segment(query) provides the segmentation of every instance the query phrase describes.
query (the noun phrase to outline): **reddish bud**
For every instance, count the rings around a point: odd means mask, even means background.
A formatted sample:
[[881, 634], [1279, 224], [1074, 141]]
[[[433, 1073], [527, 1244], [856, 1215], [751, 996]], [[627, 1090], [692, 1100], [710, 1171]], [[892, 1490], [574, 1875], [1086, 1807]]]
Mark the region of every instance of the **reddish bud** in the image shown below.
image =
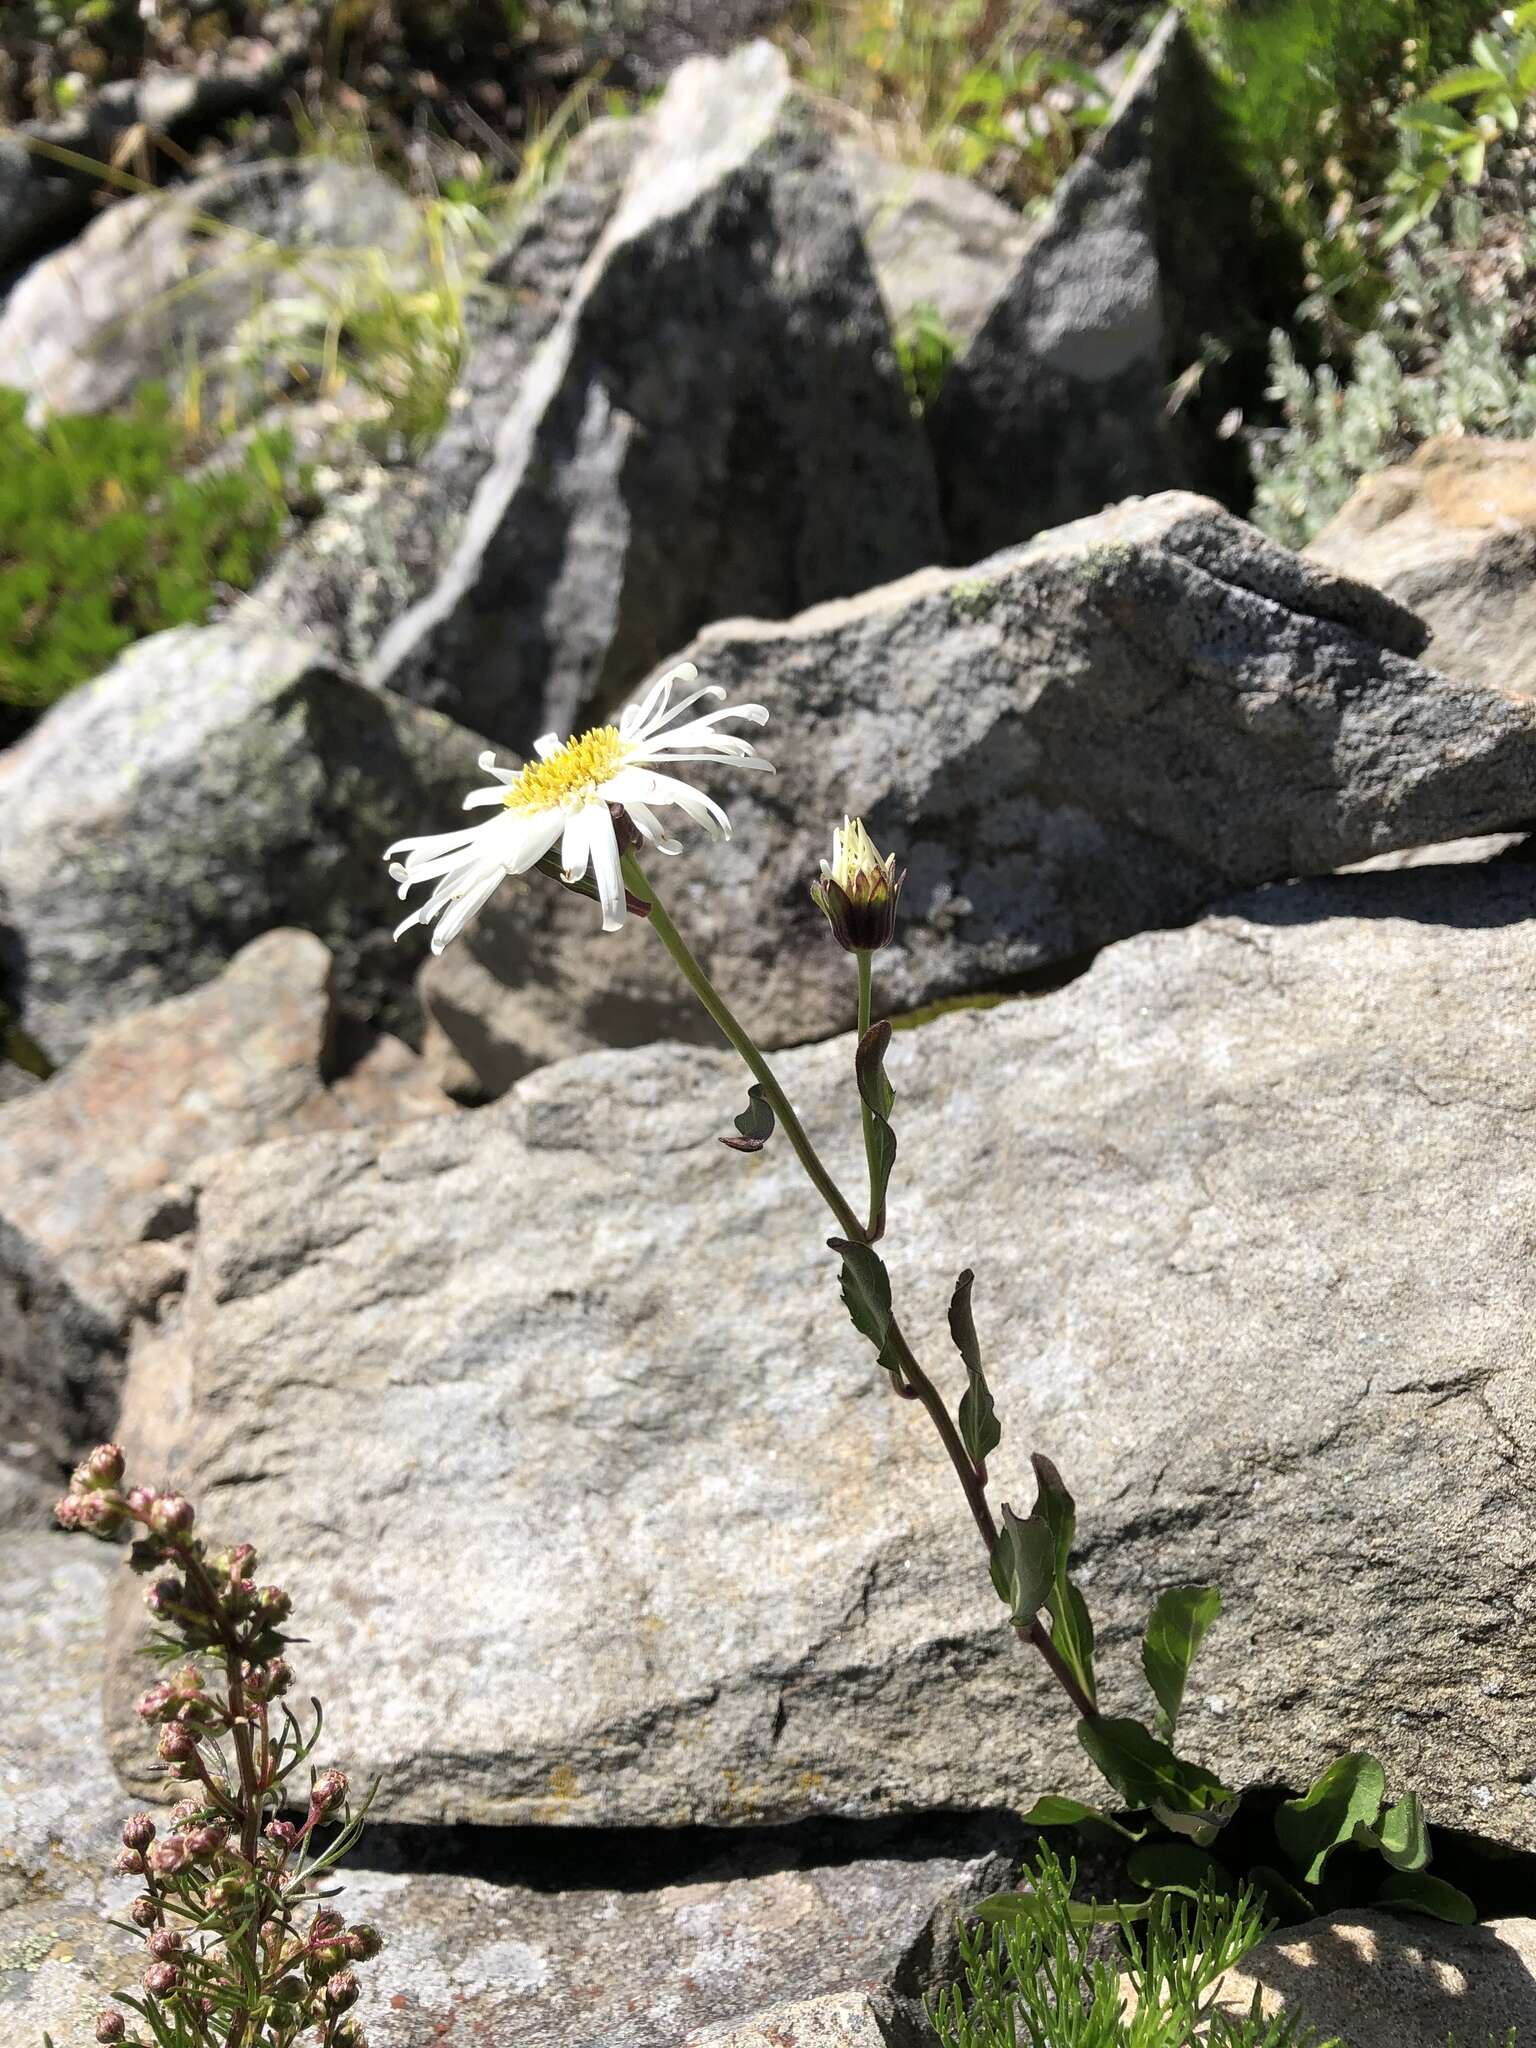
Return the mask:
[[172, 1610], [186, 1604], [186, 1588], [183, 1582], [176, 1578], [166, 1578], [155, 1581], [145, 1590], [144, 1599], [145, 1605], [151, 1613], [162, 1616], [170, 1614]]
[[164, 1537], [183, 1535], [192, 1529], [195, 1519], [195, 1511], [191, 1502], [179, 1495], [167, 1494], [157, 1498], [149, 1511], [149, 1525], [156, 1533]]
[[115, 1488], [123, 1476], [125, 1461], [121, 1448], [114, 1444], [104, 1444], [97, 1447], [75, 1469], [71, 1482], [72, 1487], [79, 1491]]
[[122, 2015], [113, 2011], [104, 2011], [97, 2018], [95, 2025], [95, 2041], [100, 2044], [114, 2044], [123, 2042], [126, 2032], [126, 2025]]
[[149, 1934], [146, 1945], [151, 1956], [157, 1961], [169, 1961], [182, 1953], [184, 1946], [183, 1937], [173, 1929], [161, 1928]]
[[258, 1614], [262, 1621], [270, 1625], [276, 1625], [288, 1618], [292, 1611], [292, 1597], [279, 1586], [270, 1585], [259, 1588], [255, 1603]]
[[160, 1909], [156, 1901], [149, 1897], [138, 1897], [132, 1903], [128, 1912], [134, 1924], [142, 1929], [149, 1929], [158, 1925], [161, 1917]]
[[158, 1744], [158, 1755], [164, 1763], [173, 1764], [186, 1762], [195, 1756], [197, 1747], [194, 1732], [184, 1723], [177, 1721], [169, 1724], [162, 1731]]
[[163, 1876], [173, 1876], [183, 1872], [192, 1859], [184, 1836], [177, 1835], [157, 1841], [148, 1852], [148, 1863], [152, 1872]]
[[157, 1497], [151, 1489], [137, 1487], [129, 1490], [125, 1497], [127, 1506], [136, 1516], [147, 1517]]
[[114, 1873], [121, 1877], [139, 1876], [145, 1873], [146, 1866], [143, 1854], [137, 1850], [124, 1848], [114, 1858], [113, 1867]]
[[356, 2003], [360, 1993], [359, 1982], [354, 1972], [345, 1968], [329, 1978], [324, 1989], [325, 2002], [329, 2010], [336, 2013], [345, 2012]]
[[345, 1773], [333, 1767], [320, 1774], [311, 1786], [311, 1811], [316, 1815], [323, 1814], [346, 1799], [349, 1789], [349, 1781]]
[[350, 1929], [347, 1937], [354, 1959], [364, 1961], [371, 1960], [380, 1953], [384, 1945], [383, 1938], [375, 1927], [366, 1923], [358, 1923]]
[[145, 1850], [155, 1838], [156, 1832], [155, 1822], [150, 1815], [141, 1812], [133, 1816], [125, 1823], [121, 1833], [121, 1839], [125, 1847], [136, 1850]]
[[156, 1998], [167, 1997], [176, 1990], [180, 1980], [180, 1973], [174, 1965], [166, 1962], [155, 1962], [145, 1972], [142, 1980], [147, 1993]]
[[312, 1943], [330, 1941], [344, 1931], [345, 1923], [342, 1915], [334, 1910], [323, 1909], [316, 1912], [311, 1926], [309, 1939]]
[[[75, 1495], [67, 1495], [55, 1502], [54, 1511], [55, 1519], [62, 1528], [73, 1529], [81, 1526], [82, 1499]], [[114, 2014], [103, 2017], [115, 2017]]]
[[218, 1825], [204, 1825], [191, 1828], [185, 1838], [193, 1859], [202, 1860], [217, 1854], [224, 1847], [228, 1837], [227, 1829]]
[[299, 1830], [293, 1822], [279, 1819], [269, 1823], [264, 1830], [266, 1839], [273, 1843], [285, 1852], [290, 1851], [297, 1842]]

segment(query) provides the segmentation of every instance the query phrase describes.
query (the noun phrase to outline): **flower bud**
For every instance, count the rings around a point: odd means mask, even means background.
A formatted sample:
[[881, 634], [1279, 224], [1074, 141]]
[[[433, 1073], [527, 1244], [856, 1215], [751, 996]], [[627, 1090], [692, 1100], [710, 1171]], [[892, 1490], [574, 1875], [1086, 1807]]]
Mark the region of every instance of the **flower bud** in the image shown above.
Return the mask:
[[114, 1873], [121, 1877], [139, 1876], [145, 1873], [146, 1866], [143, 1854], [138, 1850], [126, 1848], [118, 1852], [114, 1859], [113, 1866]]
[[124, 1507], [114, 1494], [100, 1492], [88, 1492], [78, 1497], [78, 1513], [73, 1525], [87, 1530], [100, 1537], [111, 1537], [121, 1529], [126, 1517]]
[[76, 1467], [71, 1480], [72, 1489], [80, 1492], [92, 1490], [115, 1488], [123, 1476], [125, 1461], [121, 1448], [114, 1444], [104, 1444], [97, 1447]]
[[324, 1996], [326, 2005], [330, 2011], [337, 2013], [345, 2012], [357, 2002], [360, 1992], [359, 1980], [351, 1969], [344, 1969], [329, 1978], [325, 1986]]
[[342, 1914], [331, 1909], [321, 1909], [316, 1912], [309, 1933], [310, 1942], [321, 1942], [331, 1940], [344, 1931], [345, 1923]]
[[206, 1889], [204, 1895], [205, 1903], [210, 1911], [239, 1904], [245, 1892], [245, 1881], [233, 1871], [214, 1880]]
[[[67, 1495], [56, 1501], [53, 1512], [56, 1521], [63, 1529], [75, 1529], [81, 1527], [81, 1516], [82, 1500], [79, 1495]], [[115, 2015], [104, 2015], [104, 2017], [115, 2017]]]
[[178, 1835], [159, 1840], [149, 1850], [147, 1860], [151, 1871], [160, 1876], [174, 1876], [183, 1872], [192, 1859], [184, 1836]]
[[179, 1764], [191, 1760], [196, 1754], [197, 1744], [193, 1731], [183, 1722], [173, 1721], [163, 1729], [158, 1744], [158, 1754], [161, 1760], [168, 1764]]
[[149, 1511], [149, 1523], [154, 1532], [164, 1537], [184, 1535], [192, 1529], [195, 1519], [195, 1511], [191, 1502], [179, 1495], [167, 1494], [156, 1499]]
[[254, 1544], [240, 1543], [228, 1554], [227, 1571], [231, 1580], [252, 1578], [258, 1564], [258, 1555]]
[[97, 2018], [95, 2025], [95, 2039], [98, 2044], [117, 2044], [124, 2040], [126, 2032], [126, 2024], [122, 2015], [114, 2011], [103, 2011]]
[[373, 1959], [381, 1952], [384, 1945], [383, 1938], [376, 1928], [366, 1923], [358, 1923], [349, 1930], [348, 1938], [355, 1959], [365, 1961]]
[[264, 1833], [267, 1840], [273, 1843], [284, 1852], [290, 1851], [297, 1842], [299, 1830], [294, 1822], [278, 1819], [267, 1824]]
[[172, 1929], [160, 1928], [150, 1933], [147, 1939], [146, 1946], [152, 1958], [158, 1961], [170, 1961], [184, 1951], [184, 1941], [180, 1933]]
[[131, 1512], [140, 1517], [147, 1517], [153, 1507], [157, 1497], [151, 1489], [137, 1487], [129, 1490], [126, 1496], [126, 1503]]
[[121, 1832], [121, 1840], [126, 1848], [143, 1851], [155, 1839], [156, 1831], [155, 1822], [149, 1814], [141, 1812], [133, 1816], [125, 1823]]
[[811, 897], [828, 920], [837, 943], [848, 952], [868, 952], [888, 946], [893, 936], [899, 894], [906, 872], [897, 873], [895, 854], [881, 858], [860, 819], [846, 817], [842, 828], [833, 833], [833, 862], [822, 862], [819, 877], [811, 883]]
[[192, 1857], [200, 1861], [217, 1854], [227, 1844], [228, 1830], [220, 1825], [203, 1825], [191, 1828], [185, 1838]]
[[129, 1909], [129, 1915], [134, 1924], [142, 1929], [149, 1929], [158, 1925], [161, 1917], [161, 1910], [157, 1902], [151, 1897], [144, 1896], [135, 1899]]
[[170, 1817], [173, 1825], [179, 1832], [184, 1832], [201, 1820], [205, 1810], [205, 1801], [199, 1798], [191, 1798], [179, 1802], [172, 1808]]
[[319, 1775], [312, 1785], [310, 1805], [312, 1814], [320, 1815], [346, 1800], [349, 1788], [349, 1781], [345, 1773], [332, 1767]]
[[349, 2017], [343, 2021], [330, 2037], [334, 2048], [368, 2048], [367, 2037], [360, 2023], [354, 2018]]
[[147, 1588], [144, 1595], [144, 1603], [150, 1612], [159, 1616], [166, 1616], [175, 1608], [183, 1606], [186, 1600], [186, 1588], [181, 1580], [173, 1577], [157, 1580]]
[[284, 1590], [274, 1585], [260, 1587], [255, 1603], [256, 1613], [261, 1621], [270, 1626], [276, 1626], [289, 1617], [292, 1610], [291, 1596]]
[[174, 1965], [166, 1962], [155, 1962], [145, 1972], [142, 1980], [146, 1991], [153, 1997], [165, 1998], [175, 1991], [180, 1981], [180, 1973]]

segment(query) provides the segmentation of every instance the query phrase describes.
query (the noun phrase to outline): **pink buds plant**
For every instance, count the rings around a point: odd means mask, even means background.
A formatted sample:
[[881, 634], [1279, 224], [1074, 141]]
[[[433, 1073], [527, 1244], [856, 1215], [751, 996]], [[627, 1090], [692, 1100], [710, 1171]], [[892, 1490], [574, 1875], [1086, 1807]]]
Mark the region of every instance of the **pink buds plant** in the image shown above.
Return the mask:
[[366, 2034], [351, 2012], [360, 1994], [354, 1966], [377, 1956], [383, 1942], [372, 1926], [349, 1923], [328, 1905], [328, 1878], [362, 1831], [363, 1812], [352, 1812], [345, 1773], [309, 1767], [323, 1721], [316, 1701], [308, 1734], [287, 1701], [294, 1679], [284, 1652], [291, 1601], [280, 1587], [256, 1583], [257, 1553], [247, 1544], [212, 1554], [196, 1532], [193, 1503], [176, 1494], [124, 1486], [124, 1453], [110, 1443], [96, 1448], [77, 1468], [55, 1515], [62, 1526], [109, 1539], [131, 1532], [130, 1568], [152, 1578], [144, 1598], [156, 1625], [149, 1652], [165, 1673], [136, 1702], [166, 1779], [183, 1796], [166, 1813], [137, 1813], [125, 1823], [113, 1872], [142, 1884], [127, 1914], [146, 1955], [140, 1995], [125, 1994], [96, 2021], [96, 2041], [135, 2048], [366, 2048]]

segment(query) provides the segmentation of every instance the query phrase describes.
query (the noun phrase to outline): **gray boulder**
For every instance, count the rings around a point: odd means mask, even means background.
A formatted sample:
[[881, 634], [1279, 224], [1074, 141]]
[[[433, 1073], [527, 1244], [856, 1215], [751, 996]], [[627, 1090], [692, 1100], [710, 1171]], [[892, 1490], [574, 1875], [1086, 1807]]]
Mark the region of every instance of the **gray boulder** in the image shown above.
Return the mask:
[[1473, 1927], [1450, 1926], [1418, 1917], [1365, 1911], [1337, 1913], [1272, 1935], [1223, 1981], [1217, 2008], [1235, 2017], [1249, 2015], [1257, 1992], [1264, 2017], [1302, 2014], [1320, 2038], [1347, 2041], [1351, 2048], [1446, 2048], [1447, 2042], [1503, 2048], [1510, 2037], [1522, 2042], [1536, 2025], [1536, 1919], [1508, 1917]]
[[1380, 588], [1417, 613], [1431, 631], [1425, 660], [1462, 680], [1525, 696], [1536, 696], [1536, 443], [1445, 437], [1426, 442], [1410, 460], [1365, 479], [1345, 506], [1306, 547], [1308, 557]]
[[617, 204], [549, 334], [504, 402], [491, 465], [479, 482], [451, 558], [431, 593], [389, 629], [369, 674], [527, 751], [535, 735], [607, 707], [709, 618], [737, 610], [770, 617], [873, 584], [937, 557], [940, 543], [931, 461], [907, 404], [851, 194], [811, 108], [792, 90], [782, 54], [760, 42], [724, 61], [694, 59], [675, 72]]
[[1059, 185], [1009, 284], [979, 334], [951, 370], [928, 418], [939, 475], [951, 561], [966, 562], [1135, 493], [1182, 486], [1243, 505], [1249, 489], [1240, 440], [1221, 437], [1228, 409], [1263, 392], [1268, 328], [1293, 315], [1300, 288], [1280, 243], [1255, 227], [1257, 201], [1233, 166], [1204, 58], [1177, 12], [1170, 9], [1118, 95], [1108, 124]]
[[310, 644], [230, 626], [176, 629], [137, 643], [108, 673], [67, 696], [0, 760], [0, 992], [55, 1061], [70, 1057], [100, 1025], [212, 978], [245, 942], [278, 924], [298, 924], [320, 935], [335, 953], [338, 1011], [345, 1027], [382, 1023], [414, 1035], [416, 1011], [390, 931], [399, 913], [379, 852], [406, 819], [457, 808], [481, 743], [437, 714], [364, 689], [329, 669]]
[[689, 2037], [686, 2048], [889, 2048], [895, 2037], [887, 2013], [865, 1992], [853, 1992], [779, 2004], [743, 2023], [711, 2028]]
[[[677, 2048], [684, 2037], [774, 2001], [868, 1986], [884, 2009], [921, 1995], [953, 1949], [946, 1935], [956, 1912], [1012, 1873], [994, 1826], [961, 1820], [950, 1824], [715, 1845], [572, 1841], [568, 1854], [537, 1843], [487, 1856], [449, 1832], [399, 1840], [388, 1828], [365, 1834], [360, 1861], [343, 1867], [343, 1907], [380, 1927], [388, 1947], [367, 1971], [360, 2015], [376, 2048], [431, 2048], [448, 2030], [510, 2048]], [[40, 1531], [8, 1538], [0, 1612], [7, 1652], [0, 1675], [0, 2008], [15, 2048], [35, 2048], [47, 2027], [58, 2048], [90, 2048], [104, 1993], [135, 1987], [145, 1961], [141, 1944], [114, 1927], [134, 1889], [106, 1876], [129, 1805], [108, 1764], [100, 1723], [99, 1680], [107, 1581], [126, 1577], [119, 1554], [89, 1541]]]
[[328, 1084], [333, 1058], [332, 960], [324, 944], [307, 932], [275, 930], [252, 942], [214, 982], [107, 1026], [55, 1078], [0, 1110], [0, 1525], [58, 1494], [67, 1466], [112, 1429], [123, 1361], [135, 1323], [154, 1314], [182, 1285], [197, 1163], [208, 1155], [279, 1134], [448, 1111], [452, 1106], [424, 1077], [419, 1059], [397, 1040], [381, 1039], [351, 1073]]
[[[320, 160], [244, 164], [197, 179], [169, 193], [134, 197], [102, 213], [77, 239], [27, 272], [0, 309], [0, 352], [8, 384], [32, 394], [32, 412], [103, 413], [123, 404], [141, 384], [152, 380], [175, 386], [195, 371], [211, 411], [226, 405], [241, 415], [271, 403], [274, 368], [296, 323], [308, 318], [311, 332], [336, 307], [365, 302], [374, 265], [386, 265], [396, 281], [422, 259], [418, 210], [399, 187], [371, 168]], [[249, 356], [234, 345], [241, 329], [249, 330]]]
[[962, 349], [974, 339], [1011, 278], [1030, 239], [1030, 227], [1017, 211], [968, 179], [894, 161], [861, 144], [846, 139], [839, 143], [839, 160], [856, 196], [866, 248], [898, 335], [925, 311], [935, 315], [951, 346]]
[[[784, 623], [734, 622], [708, 628], [688, 650], [710, 680], [772, 712], [761, 742], [778, 775], [710, 778], [733, 818], [734, 840], [651, 866], [691, 939], [767, 1043], [792, 1043], [853, 1025], [853, 977], [833, 972], [827, 932], [805, 889], [845, 810], [864, 813], [880, 846], [895, 846], [909, 868], [897, 944], [885, 957], [885, 989], [897, 1011], [976, 991], [1007, 989], [1135, 931], [1182, 921], [1237, 886], [1327, 870], [1383, 851], [1513, 827], [1529, 818], [1536, 781], [1536, 711], [1413, 665], [1423, 629], [1382, 596], [1297, 558], [1207, 502], [1171, 493], [1071, 526], [960, 574], [931, 571]], [[493, 1093], [539, 1062], [594, 1044], [634, 1044], [665, 1035], [717, 1042], [644, 925], [600, 938], [587, 906], [542, 885], [502, 896], [423, 978], [424, 997], [440, 1029]]]
[[[893, 1397], [839, 1304], [825, 1216], [780, 1140], [746, 1160], [721, 1147], [744, 1090], [727, 1056], [672, 1045], [551, 1065], [481, 1114], [272, 1143], [222, 1161], [202, 1190], [191, 1278], [165, 1357], [136, 1360], [124, 1423], [141, 1469], [170, 1475], [273, 1556], [313, 1626], [305, 1660], [360, 1778], [383, 1775], [379, 1815], [422, 1822], [671, 1826], [1008, 1806], [1096, 1787], [1063, 1702], [1003, 1624], [958, 1488], [920, 1412]], [[955, 1273], [974, 1263], [978, 1322], [1004, 1429], [993, 1498], [1027, 1501], [1028, 1452], [1052, 1455], [1078, 1498], [1082, 1570], [1101, 1631], [1103, 1699], [1116, 1712], [1147, 1712], [1134, 1641], [1160, 1587], [1219, 1581], [1227, 1610], [1196, 1665], [1184, 1739], [1233, 1783], [1305, 1782], [1338, 1751], [1369, 1747], [1439, 1822], [1536, 1847], [1530, 1576], [1535, 1397], [1530, 1333], [1536, 1182], [1526, 1079], [1536, 880], [1529, 867], [1457, 868], [1329, 880], [1259, 893], [1192, 928], [1127, 941], [1058, 993], [897, 1033], [890, 1060], [901, 1146], [884, 1249], [908, 1331], [951, 1400], [964, 1384], [944, 1331]], [[783, 1053], [776, 1065], [832, 1170], [851, 1184], [863, 1166], [847, 1038]], [[141, 1753], [120, 1701], [111, 1709], [118, 1760]]]

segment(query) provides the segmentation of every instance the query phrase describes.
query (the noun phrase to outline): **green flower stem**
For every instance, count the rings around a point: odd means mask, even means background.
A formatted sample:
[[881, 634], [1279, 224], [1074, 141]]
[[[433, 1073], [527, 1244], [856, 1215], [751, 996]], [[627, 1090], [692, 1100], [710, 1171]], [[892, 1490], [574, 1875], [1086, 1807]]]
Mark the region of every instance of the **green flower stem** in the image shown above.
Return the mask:
[[[872, 1238], [879, 1218], [878, 1172], [874, 1112], [860, 1089], [860, 1099], [863, 1134], [869, 1182], [869, 1226], [866, 1234]], [[861, 1043], [871, 1027], [872, 989], [872, 953], [861, 949], [856, 954], [858, 974], [858, 1038]]]
[[[771, 1068], [743, 1026], [738, 1022], [677, 930], [632, 853], [623, 856], [626, 885], [649, 909], [649, 922], [697, 998], [757, 1080], [811, 1182], [832, 1210], [846, 1238], [867, 1243], [867, 1234], [816, 1153]], [[986, 1496], [986, 1489], [962, 1443], [942, 1396], [920, 1365], [893, 1314], [887, 1337], [898, 1359], [908, 1392], [919, 1400], [931, 1418], [958, 1477], [989, 1561], [999, 1533]], [[1037, 1649], [1083, 1718], [1095, 1718], [1096, 1710], [1053, 1646], [1045, 1628], [1037, 1618], [1027, 1626], [1016, 1624], [1020, 1637]], [[871, 992], [871, 955], [859, 953], [859, 1034], [869, 1028]], [[865, 1108], [866, 1146], [872, 1145], [872, 1128]]]
[[649, 911], [649, 922], [698, 999], [755, 1077], [809, 1179], [832, 1211], [844, 1236], [856, 1242], [867, 1242], [867, 1231], [822, 1163], [776, 1077], [744, 1027], [738, 1022], [677, 930], [632, 853], [624, 856], [625, 881]]

